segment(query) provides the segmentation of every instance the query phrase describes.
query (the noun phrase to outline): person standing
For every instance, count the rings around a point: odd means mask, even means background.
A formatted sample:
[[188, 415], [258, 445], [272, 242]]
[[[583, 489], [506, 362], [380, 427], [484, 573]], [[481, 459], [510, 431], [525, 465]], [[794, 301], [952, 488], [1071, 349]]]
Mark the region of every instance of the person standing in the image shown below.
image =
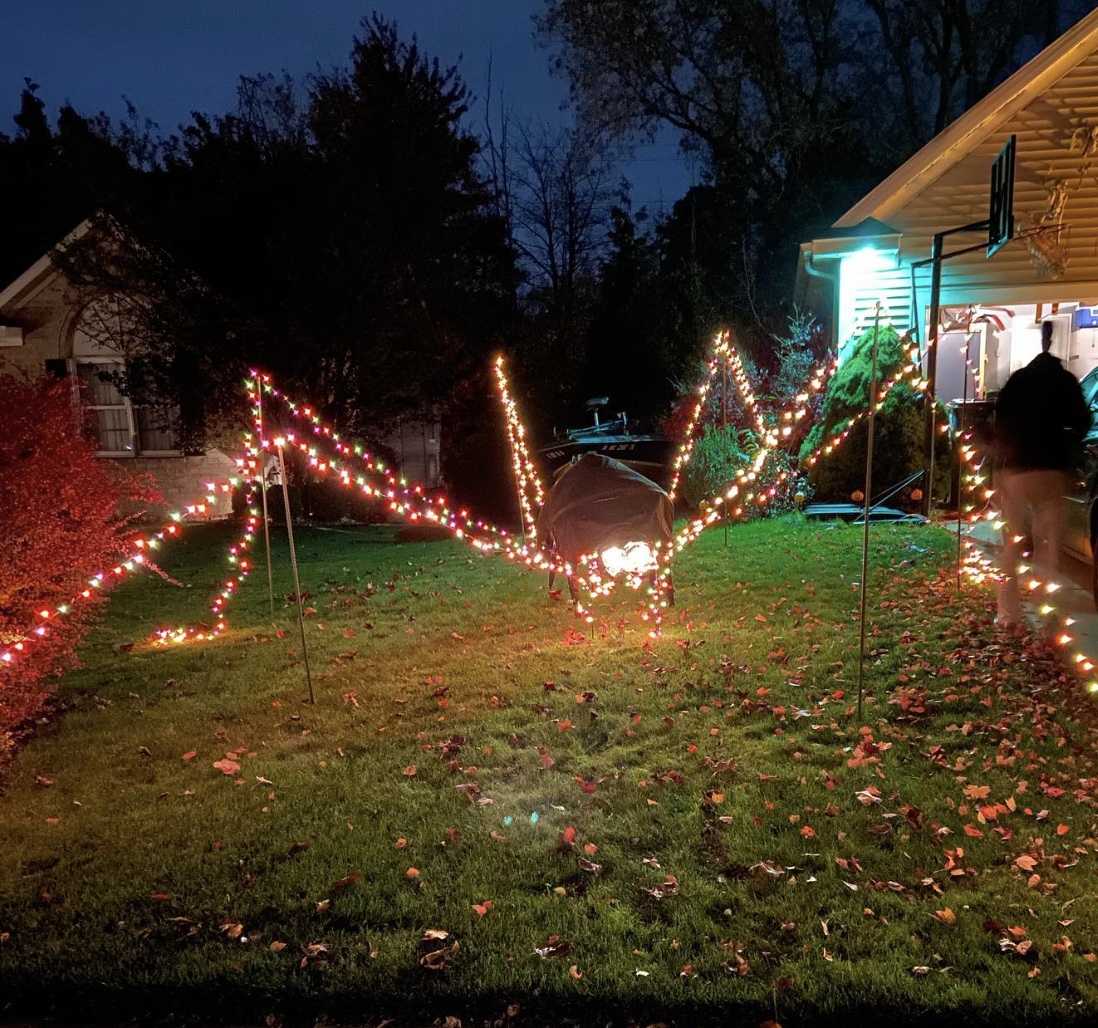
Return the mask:
[[1017, 626], [1022, 620], [1017, 578], [1021, 539], [1024, 535], [1026, 510], [1032, 511], [1034, 561], [1050, 579], [1057, 575], [1063, 499], [1069, 476], [1077, 467], [1081, 456], [1079, 446], [1092, 421], [1078, 381], [1051, 352], [1053, 323], [1046, 321], [1042, 324], [1041, 354], [1011, 376], [1000, 393], [995, 409], [995, 433], [1001, 470], [999, 480], [1005, 526], [1002, 573], [998, 601], [998, 623]]

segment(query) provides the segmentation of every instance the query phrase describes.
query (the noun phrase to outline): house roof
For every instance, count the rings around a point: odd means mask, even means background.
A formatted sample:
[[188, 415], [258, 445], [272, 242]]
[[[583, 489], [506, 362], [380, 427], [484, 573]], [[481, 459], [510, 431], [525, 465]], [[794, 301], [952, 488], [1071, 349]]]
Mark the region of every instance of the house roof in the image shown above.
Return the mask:
[[1098, 49], [1098, 9], [1095, 9], [947, 127], [835, 222], [836, 227], [854, 226], [868, 218], [886, 221], [911, 200], [935, 182], [1027, 105], [1040, 98], [1046, 90]]
[[[0, 290], [0, 310], [17, 308], [38, 292], [41, 287], [60, 273], [51, 256], [52, 250], [37, 260], [19, 276]], [[56, 245], [62, 247], [80, 238], [90, 230], [91, 223], [88, 219], [78, 225]]]

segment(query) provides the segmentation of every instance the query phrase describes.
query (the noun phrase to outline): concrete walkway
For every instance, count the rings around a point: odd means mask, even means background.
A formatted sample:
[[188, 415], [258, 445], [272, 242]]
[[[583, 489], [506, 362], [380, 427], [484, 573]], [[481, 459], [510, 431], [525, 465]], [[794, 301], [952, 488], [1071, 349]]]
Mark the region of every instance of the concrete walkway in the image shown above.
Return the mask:
[[[1060, 587], [1054, 595], [1052, 601], [1065, 628], [1073, 637], [1073, 642], [1063, 647], [1065, 660], [1070, 663], [1077, 663], [1074, 659], [1076, 654], [1083, 653], [1096, 665], [1095, 671], [1081, 677], [1098, 680], [1098, 615], [1091, 586], [1091, 567], [1061, 553], [1058, 580]], [[1001, 532], [991, 522], [981, 521], [961, 528], [965, 537], [977, 545], [997, 563], [1002, 547]], [[1023, 590], [1022, 608], [1024, 616], [1034, 632], [1045, 630], [1047, 619], [1037, 610], [1041, 602], [1027, 601]]]

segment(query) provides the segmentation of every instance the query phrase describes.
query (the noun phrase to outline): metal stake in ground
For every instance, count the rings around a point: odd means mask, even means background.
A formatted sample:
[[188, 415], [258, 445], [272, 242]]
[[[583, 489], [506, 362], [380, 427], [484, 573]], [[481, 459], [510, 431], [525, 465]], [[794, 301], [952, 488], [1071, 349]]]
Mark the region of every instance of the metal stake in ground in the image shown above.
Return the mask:
[[877, 381], [879, 324], [881, 307], [879, 300], [875, 306], [871, 374], [867, 423], [867, 448], [864, 490], [862, 562], [861, 579], [859, 660], [857, 716], [860, 724], [862, 717], [864, 687], [863, 687], [866, 629], [866, 607], [871, 494], [872, 488], [875, 413]]
[[960, 409], [958, 437], [960, 443], [956, 448], [958, 469], [957, 482], [957, 542], [956, 571], [956, 586], [959, 592], [962, 588], [964, 501], [964, 456], [968, 394], [968, 383], [971, 352], [972, 327], [970, 322], [966, 329], [963, 368], [963, 381], [962, 404]]
[[[722, 357], [722, 379], [721, 396], [722, 418], [721, 422], [722, 430], [723, 471], [726, 481], [728, 477], [728, 468], [729, 460], [728, 449], [729, 445], [727, 432], [728, 424], [727, 414], [728, 410], [727, 403], [728, 377], [728, 357], [726, 353]], [[724, 536], [724, 546], [728, 547], [729, 537], [728, 504], [724, 503], [722, 507], [722, 513]]]
[[267, 573], [268, 577], [270, 610], [272, 620], [274, 615], [273, 584], [273, 576], [270, 537], [270, 524], [268, 512], [266, 452], [263, 448], [263, 420], [261, 395], [262, 391], [262, 382], [261, 377], [256, 375], [256, 397], [257, 427], [259, 435], [257, 452], [259, 459], [263, 516], [265, 534]]
[[294, 541], [288, 483], [283, 451], [284, 439], [275, 439], [275, 445], [277, 449], [285, 510], [288, 539], [295, 593], [297, 601], [298, 615], [301, 643], [309, 694], [310, 703], [315, 704], [315, 699], [308, 657], [304, 621], [303, 601]]

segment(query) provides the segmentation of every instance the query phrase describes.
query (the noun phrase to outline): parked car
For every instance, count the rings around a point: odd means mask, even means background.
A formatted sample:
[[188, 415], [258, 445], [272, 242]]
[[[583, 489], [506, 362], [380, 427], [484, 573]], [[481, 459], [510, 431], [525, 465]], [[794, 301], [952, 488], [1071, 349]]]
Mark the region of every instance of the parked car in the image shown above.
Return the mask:
[[1085, 374], [1081, 382], [1084, 397], [1091, 411], [1092, 425], [1084, 440], [1084, 458], [1081, 470], [1073, 480], [1073, 486], [1065, 498], [1064, 525], [1061, 548], [1089, 566], [1092, 592], [1098, 607], [1098, 563], [1095, 559], [1096, 543], [1098, 536], [1098, 367]]

